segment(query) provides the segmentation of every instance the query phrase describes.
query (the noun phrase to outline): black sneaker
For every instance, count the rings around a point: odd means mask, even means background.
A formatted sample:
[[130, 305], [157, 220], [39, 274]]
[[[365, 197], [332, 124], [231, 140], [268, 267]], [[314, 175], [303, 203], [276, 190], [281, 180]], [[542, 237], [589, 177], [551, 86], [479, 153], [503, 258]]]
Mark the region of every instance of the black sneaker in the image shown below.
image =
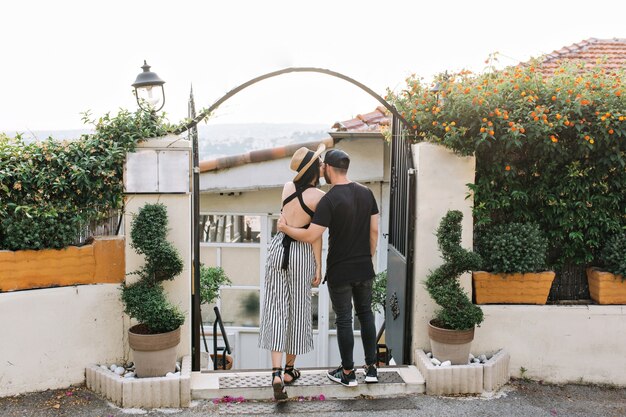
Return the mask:
[[365, 368], [365, 382], [368, 383], [378, 383], [377, 369], [375, 364], [371, 364], [373, 365], [366, 365]]
[[343, 371], [343, 367], [341, 366], [336, 369], [328, 372], [327, 375], [329, 379], [333, 381], [341, 384], [348, 387], [356, 387], [357, 383], [355, 373], [352, 369], [347, 375]]

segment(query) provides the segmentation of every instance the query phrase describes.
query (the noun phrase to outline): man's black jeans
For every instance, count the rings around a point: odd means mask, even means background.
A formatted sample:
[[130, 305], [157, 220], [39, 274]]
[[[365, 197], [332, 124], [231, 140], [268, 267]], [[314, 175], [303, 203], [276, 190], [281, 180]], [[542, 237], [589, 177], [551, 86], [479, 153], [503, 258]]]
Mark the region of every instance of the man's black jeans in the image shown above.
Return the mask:
[[342, 360], [342, 367], [347, 370], [353, 369], [354, 365], [353, 355], [354, 337], [352, 323], [352, 302], [354, 299], [354, 308], [360, 323], [362, 340], [365, 356], [366, 365], [376, 364], [376, 332], [373, 312], [371, 308], [373, 279], [365, 281], [329, 286], [329, 294], [336, 317], [336, 325], [339, 349]]

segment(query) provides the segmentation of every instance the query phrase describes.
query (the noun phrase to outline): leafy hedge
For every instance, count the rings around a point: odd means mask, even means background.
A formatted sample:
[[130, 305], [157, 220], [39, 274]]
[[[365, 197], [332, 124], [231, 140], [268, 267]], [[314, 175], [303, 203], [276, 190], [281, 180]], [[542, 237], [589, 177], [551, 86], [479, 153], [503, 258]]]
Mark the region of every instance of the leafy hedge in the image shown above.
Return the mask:
[[621, 275], [623, 279], [626, 279], [626, 230], [609, 238], [599, 254], [599, 259], [601, 264], [607, 271], [617, 275]]
[[97, 220], [112, 209], [121, 208], [123, 191], [122, 175], [126, 153], [133, 151], [138, 141], [145, 138], [160, 136], [167, 132], [163, 119], [141, 111], [133, 113], [123, 110], [113, 117], [108, 114], [97, 120], [90, 120], [89, 114], [85, 114], [83, 121], [95, 127], [95, 134], [83, 135], [78, 139], [70, 141], [57, 141], [52, 138], [28, 143], [19, 136], [12, 138], [0, 134], [0, 228], [0, 249], [18, 250], [23, 249], [61, 248], [71, 244], [77, 237], [81, 229], [92, 220]]
[[482, 269], [489, 272], [500, 273], [522, 273], [542, 271], [546, 269], [546, 257], [548, 245], [548, 241], [536, 224], [528, 223], [507, 223], [477, 228], [477, 238], [475, 244], [476, 251], [482, 258]]
[[466, 72], [438, 76], [442, 89], [438, 96], [417, 77], [409, 77], [405, 90], [397, 94], [390, 92], [389, 98], [420, 133], [422, 138], [445, 146], [462, 155], [476, 154], [476, 183], [469, 186], [475, 201], [473, 213], [476, 224], [514, 222], [536, 222], [546, 234], [550, 243], [549, 267], [571, 263], [580, 265], [592, 263], [604, 240], [626, 227], [626, 92], [623, 84], [624, 72], [608, 72], [602, 69], [589, 69], [581, 64], [563, 66], [549, 76], [541, 75], [536, 64], [476, 75]]

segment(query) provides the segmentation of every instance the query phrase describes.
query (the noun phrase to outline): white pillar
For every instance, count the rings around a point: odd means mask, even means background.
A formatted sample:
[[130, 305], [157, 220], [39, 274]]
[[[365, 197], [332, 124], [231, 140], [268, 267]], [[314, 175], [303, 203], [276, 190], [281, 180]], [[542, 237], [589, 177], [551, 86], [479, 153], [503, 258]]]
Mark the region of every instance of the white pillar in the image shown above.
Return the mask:
[[[428, 293], [424, 285], [425, 280], [430, 272], [442, 264], [442, 260], [437, 244], [436, 231], [441, 220], [448, 210], [458, 210], [463, 213], [462, 230], [462, 246], [471, 250], [473, 230], [472, 210], [473, 198], [466, 198], [469, 190], [466, 184], [474, 182], [475, 170], [475, 157], [461, 157], [442, 146], [429, 143], [420, 143], [412, 146], [413, 159], [416, 169], [416, 223], [414, 239], [414, 267], [411, 359], [415, 363], [414, 353], [416, 349], [430, 350], [430, 343], [427, 330], [427, 324], [434, 316], [434, 312], [438, 307]], [[461, 280], [462, 286], [471, 295], [471, 274], [465, 274]]]
[[[191, 354], [191, 310], [192, 233], [191, 154], [191, 145], [189, 141], [183, 140], [178, 136], [168, 136], [160, 138], [149, 139], [137, 145], [137, 151], [128, 155], [124, 172], [125, 196], [125, 216], [124, 223], [126, 238], [126, 269], [127, 273], [137, 270], [144, 265], [143, 256], [139, 256], [130, 245], [130, 226], [133, 217], [144, 204], [161, 203], [166, 206], [168, 217], [168, 229], [167, 240], [173, 244], [181, 256], [184, 264], [183, 271], [174, 280], [164, 282], [164, 287], [169, 301], [178, 306], [185, 316], [185, 321], [181, 329], [181, 342], [178, 347], [178, 357]], [[127, 330], [130, 324], [126, 318], [124, 338], [127, 339]], [[138, 278], [134, 276], [127, 276], [127, 281], [133, 282]]]

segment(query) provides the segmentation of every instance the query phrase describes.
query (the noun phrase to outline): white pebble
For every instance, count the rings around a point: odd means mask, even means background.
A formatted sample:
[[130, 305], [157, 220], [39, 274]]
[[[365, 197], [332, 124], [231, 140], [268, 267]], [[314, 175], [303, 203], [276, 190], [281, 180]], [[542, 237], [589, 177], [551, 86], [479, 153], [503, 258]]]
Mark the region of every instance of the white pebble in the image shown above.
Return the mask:
[[440, 366], [442, 367], [451, 366], [451, 361], [449, 360], [445, 360], [447, 361], [442, 362]]
[[121, 367], [118, 367], [114, 370], [115, 374], [119, 375], [123, 375], [126, 371], [125, 368], [120, 366]]
[[169, 377], [173, 377], [175, 376], [174, 373], [170, 372], [169, 372], [164, 376]]
[[110, 368], [105, 365], [100, 365], [100, 368], [107, 370], [110, 370], [108, 369]]
[[432, 352], [428, 352], [427, 354], [426, 352], [426, 356], [429, 358], [432, 358], [433, 357]]
[[480, 354], [482, 355], [479, 355], [478, 359], [479, 359], [481, 363], [483, 363], [487, 361], [487, 358], [485, 354]]
[[112, 364], [109, 368], [110, 370], [114, 372], [117, 367], [117, 365], [116, 364]]
[[436, 366], [442, 365], [441, 364], [441, 363], [438, 359], [434, 358], [432, 358], [431, 361], [432, 364]]
[[471, 361], [476, 358], [475, 357], [474, 355], [470, 353], [469, 356], [469, 360]]
[[126, 372], [128, 373], [124, 374], [124, 378], [134, 378], [136, 374], [133, 372]]

